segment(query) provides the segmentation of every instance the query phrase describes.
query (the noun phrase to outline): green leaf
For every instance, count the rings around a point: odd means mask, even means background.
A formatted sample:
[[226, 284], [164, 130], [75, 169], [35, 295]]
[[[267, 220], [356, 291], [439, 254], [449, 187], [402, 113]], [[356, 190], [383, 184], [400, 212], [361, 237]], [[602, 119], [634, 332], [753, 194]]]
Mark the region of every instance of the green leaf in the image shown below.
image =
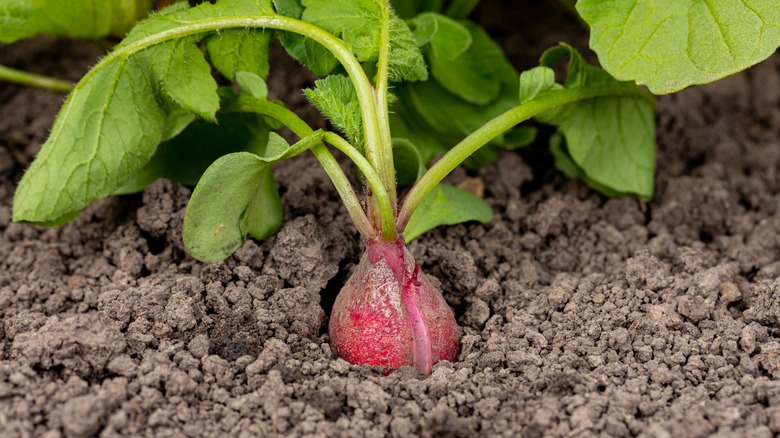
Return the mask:
[[543, 66], [539, 66], [527, 71], [522, 72], [520, 76], [519, 94], [520, 102], [525, 103], [533, 99], [541, 93], [557, 87], [558, 88], [562, 87], [555, 82], [555, 74], [553, 69]]
[[260, 99], [267, 99], [268, 95], [268, 89], [267, 84], [262, 77], [254, 73], [243, 71], [236, 72], [236, 81], [239, 86], [254, 97]]
[[353, 145], [361, 151], [364, 143], [360, 109], [357, 97], [357, 93], [350, 79], [344, 76], [332, 75], [315, 82], [316, 88], [304, 90], [306, 97], [330, 120], [331, 124], [348, 137]]
[[434, 13], [429, 12], [421, 14], [410, 21], [413, 31], [415, 42], [419, 47], [429, 43], [434, 56], [446, 60], [452, 60], [463, 54], [470, 46], [473, 40], [468, 28], [456, 21], [448, 17]]
[[405, 22], [396, 16], [391, 14], [389, 31], [390, 37], [390, 47], [388, 67], [388, 78], [390, 82], [419, 81], [424, 81], [428, 79], [428, 71], [422, 54], [414, 41], [411, 31]]
[[407, 243], [428, 231], [442, 225], [451, 225], [471, 221], [478, 221], [484, 223], [491, 221], [493, 217], [492, 209], [484, 200], [465, 190], [445, 184], [439, 184], [426, 197], [412, 215], [404, 232], [404, 236]]
[[626, 194], [617, 191], [609, 187], [592, 180], [577, 164], [570, 155], [564, 139], [559, 132], [550, 137], [549, 149], [554, 158], [556, 168], [568, 177], [572, 179], [578, 179], [584, 182], [590, 187], [609, 197], [618, 197]]
[[146, 20], [139, 22], [115, 48], [117, 50], [134, 44], [147, 37], [167, 31], [183, 27], [193, 22], [219, 18], [247, 15], [266, 15], [273, 14], [273, 9], [268, 1], [264, 0], [219, 0], [215, 5], [208, 2], [202, 3], [198, 6], [189, 8], [187, 3], [177, 3], [162, 10], [152, 15]]
[[[60, 111], [48, 138], [35, 161], [20, 181], [14, 200], [13, 221], [42, 224], [61, 223], [94, 201], [110, 194], [137, 175], [152, 157], [161, 141], [184, 128], [190, 121], [183, 109], [212, 120], [219, 103], [210, 70], [197, 46], [197, 35], [151, 43], [144, 39], [164, 32], [188, 27], [193, 21], [238, 14], [256, 14], [263, 2], [258, 0], [221, 0], [215, 5], [205, 3], [190, 9], [184, 3], [170, 7], [137, 24], [126, 38], [76, 85]], [[180, 108], [169, 103], [174, 101]]]
[[111, 193], [123, 182], [131, 178], [148, 162], [160, 140], [166, 115], [163, 109], [155, 99], [151, 72], [137, 56], [113, 62], [94, 72], [88, 81], [82, 80], [66, 101], [55, 122], [49, 138], [43, 145], [39, 154], [20, 182], [14, 198], [13, 219], [17, 222], [41, 223], [55, 222], [82, 209], [91, 202]]
[[[279, 39], [286, 51], [294, 58], [306, 66], [318, 77], [324, 77], [331, 73], [339, 66], [339, 62], [330, 52], [320, 45], [300, 35], [287, 32], [278, 32]], [[278, 14], [297, 19], [301, 19], [304, 8], [299, 0], [273, 0]]]
[[[305, 0], [301, 3], [306, 7], [301, 18], [326, 30], [343, 39], [361, 62], [376, 62], [379, 56], [381, 19], [381, 4], [373, 0], [336, 0], [324, 2], [319, 0]], [[404, 21], [392, 13], [390, 20], [389, 80], [394, 82], [423, 80], [427, 79], [427, 70], [421, 53], [416, 45], [411, 31]]]
[[257, 154], [262, 154], [269, 140], [269, 130], [262, 117], [254, 114], [228, 113], [219, 115], [217, 125], [200, 120], [196, 121], [187, 127], [182, 133], [171, 140], [161, 144], [149, 163], [131, 180], [124, 184], [115, 194], [125, 194], [138, 192], [159, 178], [166, 178], [174, 182], [189, 186], [195, 186], [203, 173], [216, 159], [225, 154], [240, 151], [247, 151]]
[[256, 155], [246, 152], [236, 152], [222, 157], [209, 166], [191, 196], [185, 215], [182, 233], [183, 240], [188, 253], [198, 260], [205, 262], [222, 260], [228, 257], [238, 249], [248, 234], [259, 239], [267, 237], [281, 225], [282, 211], [281, 202], [273, 178], [270, 165], [264, 162]]
[[623, 80], [633, 80], [648, 87], [653, 93], [662, 94], [674, 92], [694, 84], [708, 83], [742, 70], [765, 59], [775, 52], [780, 44], [780, 7], [777, 0], [662, 0], [650, 1], [628, 0], [580, 0], [575, 7], [591, 28], [590, 45], [597, 53], [604, 68], [617, 78]]
[[264, 79], [268, 75], [269, 69], [268, 51], [274, 34], [272, 30], [254, 29], [235, 29], [224, 31], [209, 37], [206, 41], [207, 52], [212, 64], [219, 72], [232, 81], [236, 81], [236, 73], [241, 72], [250, 72]]
[[[444, 19], [439, 21], [439, 29], [431, 41], [431, 50], [429, 60], [433, 77], [447, 90], [468, 102], [480, 105], [485, 105], [497, 98], [501, 90], [500, 66], [496, 65], [504, 56], [486, 55], [486, 51], [491, 52], [493, 43], [488, 36], [483, 35], [481, 28], [473, 25], [463, 26], [451, 20], [447, 19], [461, 27], [470, 34], [470, 43], [466, 45], [466, 49], [457, 56], [451, 58], [441, 55], [442, 49], [436, 50], [437, 45], [443, 47], [444, 43], [436, 44], [436, 40], [455, 41], [460, 38], [460, 45], [466, 42], [460, 30], [456, 31], [454, 26], [442, 27], [442, 23], [448, 22]], [[448, 55], [454, 54], [456, 50], [444, 51]], [[449, 31], [438, 36], [445, 29]]]
[[396, 178], [398, 186], [404, 187], [414, 184], [422, 175], [426, 169], [419, 151], [413, 143], [407, 139], [403, 138], [393, 138], [393, 155], [396, 172]]
[[536, 139], [537, 129], [531, 126], [518, 126], [505, 133], [502, 144], [499, 146], [504, 149], [512, 150], [524, 147], [530, 145]]
[[216, 112], [219, 108], [219, 97], [217, 93], [217, 84], [211, 75], [211, 69], [197, 45], [197, 37], [193, 38], [185, 38], [158, 45], [148, 49], [144, 54], [147, 62], [151, 65], [154, 76], [159, 79], [167, 96], [187, 110], [209, 121], [216, 121]]
[[[654, 103], [651, 96], [642, 92], [635, 84], [617, 81], [602, 69], [588, 65], [571, 46], [561, 45], [546, 52], [542, 57], [542, 64], [548, 66], [561, 56], [570, 56], [566, 82], [566, 88], [588, 88], [623, 84], [626, 94], [586, 99], [551, 112], [544, 113], [536, 117], [540, 121], [557, 126], [565, 138], [569, 154], [576, 164], [592, 182], [591, 186], [603, 186], [617, 192], [635, 194], [644, 198], [652, 197], [655, 167], [655, 140]], [[555, 93], [553, 87], [545, 93]], [[543, 92], [536, 98], [543, 98]]]
[[[426, 163], [430, 161], [434, 154], [443, 152], [495, 117], [518, 105], [518, 74], [504, 56], [499, 46], [493, 42], [484, 30], [471, 24], [466, 24], [473, 38], [472, 46], [479, 47], [482, 62], [490, 67], [500, 80], [501, 88], [498, 96], [487, 105], [477, 105], [466, 101], [446, 89], [435, 80], [400, 84], [394, 88], [399, 101], [391, 107], [391, 128], [396, 136], [407, 138], [417, 146]], [[481, 149], [466, 162], [467, 166], [475, 167], [498, 156], [495, 147], [486, 147]], [[505, 136], [500, 136], [491, 143], [498, 145], [505, 144]]]
[[73, 38], [102, 38], [110, 35], [121, 36], [138, 20], [147, 15], [152, 9], [152, 0], [73, 0], [69, 1], [55, 0], [3, 0], [0, 4], [0, 43], [11, 43], [18, 40], [40, 34], [56, 35]]

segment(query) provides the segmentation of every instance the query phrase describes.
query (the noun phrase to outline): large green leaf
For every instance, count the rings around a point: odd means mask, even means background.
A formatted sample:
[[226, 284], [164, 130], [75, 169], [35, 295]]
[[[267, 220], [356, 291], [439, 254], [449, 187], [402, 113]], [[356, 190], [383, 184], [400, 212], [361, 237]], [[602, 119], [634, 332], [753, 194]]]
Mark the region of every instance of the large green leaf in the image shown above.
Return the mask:
[[166, 114], [155, 97], [151, 69], [137, 57], [128, 57], [109, 64], [94, 72], [87, 80], [82, 80], [66, 101], [55, 122], [50, 136], [33, 163], [21, 180], [14, 198], [13, 221], [45, 224], [58, 224], [66, 217], [71, 218], [89, 203], [111, 193], [122, 183], [130, 179], [147, 163], [160, 141]]
[[207, 3], [191, 8], [184, 4], [175, 5], [137, 24], [125, 39], [78, 83], [64, 104], [40, 153], [20, 182], [14, 200], [13, 217], [15, 221], [42, 224], [57, 224], [73, 217], [89, 203], [112, 193], [136, 175], [150, 160], [160, 142], [184, 128], [191, 120], [186, 113], [196, 114], [206, 119], [213, 119], [219, 103], [216, 86], [198, 43], [207, 33], [193, 35], [184, 31], [181, 38], [154, 38], [190, 26], [193, 21], [201, 23], [211, 18], [271, 12], [270, 4], [263, 0], [221, 0], [215, 5]]
[[492, 209], [485, 201], [468, 191], [446, 184], [440, 184], [431, 191], [413, 213], [404, 231], [404, 239], [409, 242], [424, 233], [441, 225], [451, 225], [471, 221], [478, 221], [484, 223], [491, 221], [493, 216]]
[[0, 42], [9, 43], [39, 34], [55, 35], [76, 38], [102, 38], [110, 35], [123, 36], [136, 21], [146, 16], [152, 8], [152, 0], [3, 0], [0, 4]]
[[652, 92], [661, 94], [674, 92], [693, 84], [708, 83], [744, 69], [763, 60], [775, 52], [780, 44], [780, 3], [774, 0], [580, 0], [576, 6], [583, 19], [591, 25], [590, 45], [597, 53], [604, 68], [617, 78], [623, 80], [633, 80], [646, 85]]

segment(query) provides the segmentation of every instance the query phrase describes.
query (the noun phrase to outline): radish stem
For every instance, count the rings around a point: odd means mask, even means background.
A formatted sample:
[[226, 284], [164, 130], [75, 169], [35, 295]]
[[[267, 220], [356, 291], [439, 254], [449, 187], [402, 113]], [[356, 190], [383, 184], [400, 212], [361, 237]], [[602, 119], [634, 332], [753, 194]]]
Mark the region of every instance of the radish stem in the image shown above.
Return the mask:
[[24, 85], [47, 89], [59, 92], [70, 92], [75, 86], [71, 83], [63, 80], [42, 75], [23, 71], [0, 65], [0, 80], [3, 80]]

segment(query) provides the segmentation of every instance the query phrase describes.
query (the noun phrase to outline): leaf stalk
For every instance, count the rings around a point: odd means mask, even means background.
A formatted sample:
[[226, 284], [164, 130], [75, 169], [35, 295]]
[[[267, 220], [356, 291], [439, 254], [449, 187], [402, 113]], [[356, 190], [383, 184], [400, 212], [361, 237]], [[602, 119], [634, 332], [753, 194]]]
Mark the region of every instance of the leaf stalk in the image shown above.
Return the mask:
[[495, 138], [518, 124], [546, 111], [582, 100], [607, 96], [634, 96], [638, 95], [652, 99], [646, 92], [639, 90], [632, 84], [614, 84], [616, 85], [598, 86], [559, 90], [542, 94], [534, 99], [517, 106], [496, 117], [469, 135], [450, 150], [423, 175], [412, 188], [402, 202], [396, 222], [397, 229], [401, 230], [405, 229], [413, 212], [422, 202], [425, 198], [442, 180], [468, 157]]
[[73, 84], [67, 81], [38, 74], [14, 69], [6, 66], [0, 65], [0, 80], [3, 80], [27, 86], [31, 86], [65, 93], [69, 92], [74, 88]]

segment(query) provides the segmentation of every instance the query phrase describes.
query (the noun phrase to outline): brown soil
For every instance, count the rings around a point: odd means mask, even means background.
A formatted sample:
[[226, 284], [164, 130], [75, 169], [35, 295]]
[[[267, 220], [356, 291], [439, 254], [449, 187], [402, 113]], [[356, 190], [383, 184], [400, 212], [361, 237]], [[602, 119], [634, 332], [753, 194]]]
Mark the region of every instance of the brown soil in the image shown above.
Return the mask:
[[[264, 242], [248, 242], [228, 261], [204, 265], [186, 256], [179, 240], [183, 213], [190, 190], [160, 181], [140, 195], [99, 201], [72, 223], [54, 230], [10, 223], [11, 201], [16, 182], [45, 137], [63, 96], [50, 92], [0, 84], [0, 436], [398, 436], [769, 436], [780, 434], [780, 180], [780, 58], [776, 57], [728, 80], [658, 99], [658, 188], [653, 202], [605, 198], [549, 169], [550, 157], [539, 153], [507, 154], [478, 173], [486, 185], [486, 197], [497, 213], [493, 223], [461, 225], [434, 231], [411, 244], [411, 250], [456, 312], [463, 333], [459, 362], [438, 364], [427, 379], [406, 368], [385, 377], [379, 370], [347, 364], [329, 347], [325, 321], [336, 293], [357, 261], [362, 247], [326, 176], [308, 155], [282, 164], [277, 172], [288, 219], [280, 233]], [[0, 49], [0, 63], [77, 79], [99, 54], [88, 45], [37, 39]], [[529, 66], [542, 46], [556, 41], [521, 41], [499, 23], [490, 24], [520, 69]], [[309, 79], [302, 75], [291, 78], [294, 88]], [[289, 94], [302, 104], [299, 92]]]

